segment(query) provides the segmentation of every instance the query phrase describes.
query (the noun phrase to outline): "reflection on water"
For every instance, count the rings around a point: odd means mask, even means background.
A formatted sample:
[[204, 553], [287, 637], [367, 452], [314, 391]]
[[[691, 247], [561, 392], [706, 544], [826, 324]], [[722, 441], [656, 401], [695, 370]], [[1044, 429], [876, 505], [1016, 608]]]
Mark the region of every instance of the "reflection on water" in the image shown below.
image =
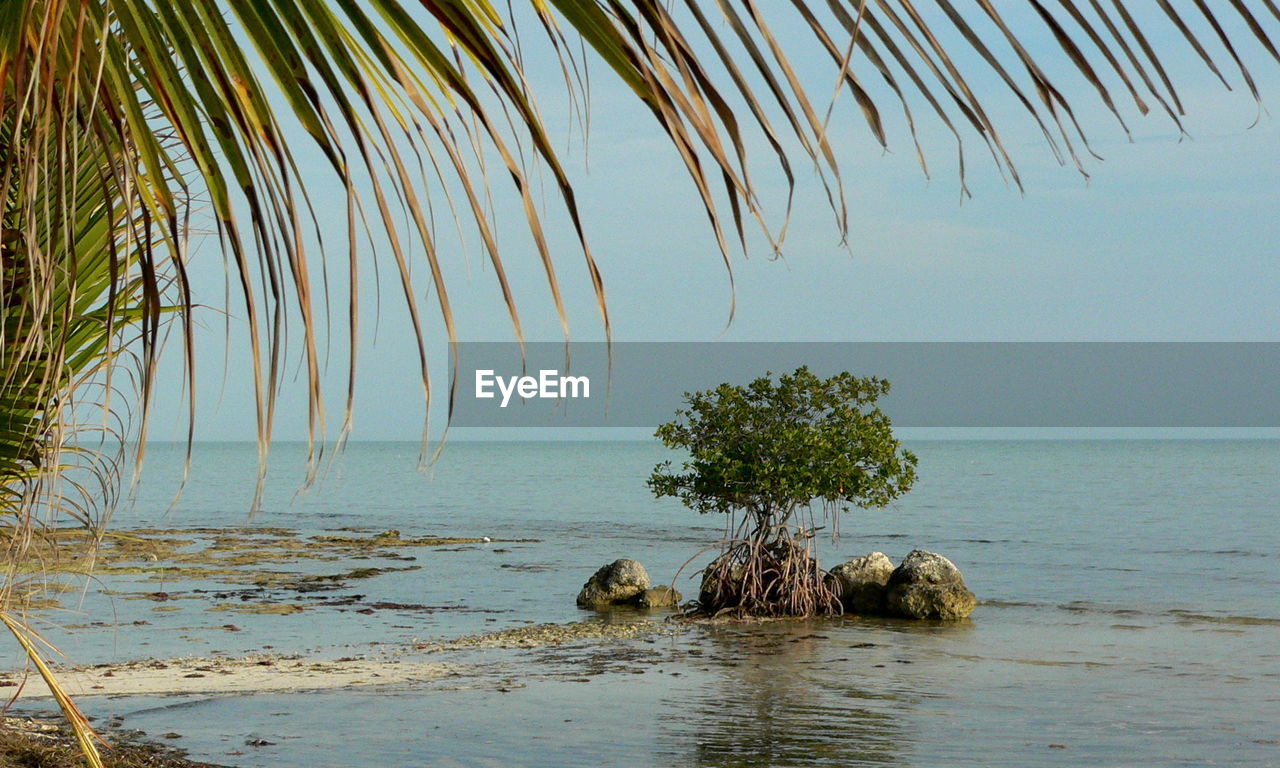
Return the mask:
[[[183, 709], [150, 709], [173, 701], [90, 698], [82, 704], [96, 717], [125, 713], [126, 727], [183, 734], [180, 744], [207, 761], [244, 766], [335, 768], [364, 764], [624, 768], [837, 765], [953, 766], [1208, 765], [1276, 767], [1280, 626], [1275, 596], [1280, 589], [1280, 442], [1105, 442], [913, 444], [927, 470], [914, 490], [894, 509], [860, 511], [839, 543], [822, 551], [828, 564], [880, 549], [897, 559], [916, 546], [951, 556], [982, 601], [971, 622], [952, 625], [847, 619], [825, 622], [681, 627], [673, 636], [575, 642], [541, 650], [478, 649], [458, 659], [469, 674], [409, 688], [202, 699]], [[656, 444], [455, 444], [429, 481], [412, 471], [417, 445], [354, 445], [322, 491], [294, 499], [293, 479], [271, 486], [263, 521], [315, 535], [346, 526], [427, 534], [530, 538], [538, 541], [413, 553], [420, 568], [360, 581], [366, 601], [452, 607], [448, 610], [359, 612], [337, 605], [286, 615], [236, 614], [237, 633], [201, 600], [84, 600], [87, 617], [112, 617], [124, 628], [112, 632], [89, 625], [50, 637], [78, 663], [153, 655], [236, 654], [272, 647], [281, 652], [364, 653], [372, 640], [389, 647], [535, 623], [585, 620], [572, 597], [599, 565], [625, 555], [643, 561], [655, 581], [664, 581], [720, 530], [710, 521], [653, 499], [641, 480], [664, 455]], [[116, 518], [122, 525], [225, 525], [242, 523], [257, 456], [251, 445], [206, 447], [179, 511], [163, 518], [173, 489], [144, 483], [137, 508]], [[160, 449], [149, 460], [149, 472], [179, 478], [184, 451]], [[275, 459], [301, 466], [306, 448], [285, 446]], [[260, 736], [273, 746], [246, 746]]]
[[853, 661], [858, 648], [842, 653], [830, 640], [832, 623], [786, 622], [742, 627], [709, 627], [702, 636], [715, 664], [716, 682], [703, 688], [691, 701], [667, 702], [673, 713], [662, 718], [674, 741], [688, 751], [678, 763], [719, 768], [756, 766], [869, 765], [900, 764], [900, 746], [907, 741], [903, 724], [914, 700], [911, 695], [884, 690], [882, 681], [872, 689], [860, 667], [870, 666], [867, 660]]
[[1275, 768], [1275, 723], [1280, 722], [1275, 626], [1246, 624], [1239, 635], [1213, 636], [1214, 655], [1202, 652], [1208, 645], [1181, 623], [1150, 624], [1144, 631], [1112, 630], [1107, 614], [1063, 625], [1056, 609], [989, 608], [974, 622], [955, 624], [851, 620], [673, 627], [672, 634], [583, 641], [532, 649], [478, 649], [450, 656], [466, 674], [404, 687], [190, 699], [94, 698], [83, 704], [99, 719], [121, 713], [124, 727], [182, 734], [179, 744], [201, 759], [234, 766], [345, 768], [350, 765], [638, 768], [747, 768], [815, 766], [961, 766], [1200, 765], [1215, 764]]

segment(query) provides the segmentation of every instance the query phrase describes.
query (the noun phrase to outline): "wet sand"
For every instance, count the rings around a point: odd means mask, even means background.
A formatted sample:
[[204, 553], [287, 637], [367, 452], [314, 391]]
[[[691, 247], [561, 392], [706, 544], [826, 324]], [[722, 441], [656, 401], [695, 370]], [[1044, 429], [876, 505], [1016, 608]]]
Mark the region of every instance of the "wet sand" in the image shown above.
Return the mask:
[[[143, 661], [70, 668], [55, 672], [60, 683], [72, 697], [103, 695], [283, 692], [411, 683], [434, 679], [459, 672], [453, 665], [436, 662], [347, 658], [333, 660], [264, 655], [252, 655], [238, 658], [196, 657]], [[20, 700], [51, 696], [42, 678], [34, 672], [25, 676], [18, 672], [3, 676], [6, 683], [0, 693]]]
[[[411, 684], [448, 677], [481, 676], [484, 670], [469, 665], [419, 657], [469, 649], [534, 648], [577, 642], [675, 633], [679, 628], [663, 622], [639, 619], [615, 622], [586, 621], [563, 624], [532, 624], [435, 643], [424, 643], [380, 652], [378, 656], [319, 658], [300, 655], [255, 654], [238, 657], [184, 657], [71, 667], [54, 670], [60, 683], [72, 697], [156, 694], [240, 694], [264, 692], [288, 692]], [[0, 695], [20, 700], [52, 696], [40, 675], [18, 670], [0, 675]]]

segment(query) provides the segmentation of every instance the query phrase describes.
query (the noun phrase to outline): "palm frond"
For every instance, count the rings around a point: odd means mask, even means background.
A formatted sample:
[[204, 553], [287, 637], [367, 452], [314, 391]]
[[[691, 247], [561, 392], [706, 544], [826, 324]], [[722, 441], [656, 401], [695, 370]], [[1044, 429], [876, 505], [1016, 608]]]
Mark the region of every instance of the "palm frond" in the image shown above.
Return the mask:
[[[848, 93], [866, 130], [881, 147], [897, 141], [888, 109], [899, 110], [924, 174], [931, 173], [919, 129], [933, 120], [954, 140], [963, 195], [970, 143], [976, 143], [1015, 186], [1023, 180], [1004, 133], [1013, 121], [1029, 119], [1054, 157], [1085, 174], [1092, 150], [1077, 109], [1096, 98], [1123, 133], [1155, 104], [1180, 132], [1187, 107], [1167, 62], [1190, 53], [1222, 84], [1262, 97], [1252, 66], [1280, 58], [1273, 40], [1280, 10], [1272, 0], [1159, 1], [1137, 12], [1122, 0], [834, 0], [763, 4], [760, 0], [536, 0], [503, 9], [489, 0], [189, 0], [13, 0], [0, 6], [0, 511], [13, 526], [8, 564], [49, 513], [101, 525], [120, 462], [89, 450], [70, 450], [86, 396], [106, 414], [97, 430], [144, 444], [161, 340], [170, 321], [182, 342], [191, 438], [195, 424], [196, 343], [191, 321], [195, 306], [187, 269], [193, 222], [207, 218], [225, 255], [244, 313], [263, 470], [288, 359], [288, 331], [297, 328], [307, 378], [312, 471], [327, 444], [321, 330], [328, 327], [328, 269], [346, 272], [347, 387], [339, 444], [350, 431], [360, 342], [362, 237], [383, 241], [396, 275], [413, 330], [424, 399], [432, 401], [427, 312], [437, 313], [450, 346], [459, 338], [447, 278], [451, 249], [436, 232], [434, 205], [446, 203], [457, 228], [477, 233], [517, 339], [524, 343], [518, 295], [491, 217], [493, 188], [501, 182], [513, 193], [566, 339], [570, 325], [547, 215], [568, 217], [607, 338], [611, 333], [603, 274], [593, 255], [575, 191], [539, 110], [524, 52], [539, 39], [554, 53], [574, 105], [585, 105], [588, 64], [620, 82], [652, 117], [684, 167], [731, 280], [734, 252], [750, 250], [756, 229], [772, 252], [782, 249], [799, 170], [809, 166], [823, 185], [841, 239], [851, 228], [833, 95]], [[345, 258], [328, 255], [295, 142], [300, 130], [314, 146], [344, 194]], [[760, 137], [788, 192], [780, 218], [762, 204], [761, 165], [751, 153]], [[105, 492], [58, 480], [69, 456], [84, 456]], [[424, 265], [434, 308], [424, 307], [413, 267]], [[830, 63], [829, 77], [811, 81], [804, 73], [814, 57]], [[556, 213], [546, 214], [538, 182], [548, 176]], [[13, 573], [0, 590], [0, 610], [8, 606]], [[21, 643], [25, 635], [0, 613]]]
[[35, 666], [43, 681], [51, 693], [71, 728], [81, 753], [84, 757], [89, 768], [103, 768], [103, 763], [96, 743], [100, 739], [88, 720], [62, 686], [46, 660], [39, 646], [41, 639], [19, 619], [0, 610], [0, 620], [11, 633], [22, 648], [30, 663]]
[[[1002, 134], [1013, 115], [994, 115], [979, 94], [1004, 90], [1039, 129], [1050, 152], [1084, 172], [1090, 145], [1077, 117], [1077, 102], [1094, 97], [1129, 131], [1123, 95], [1141, 116], [1153, 100], [1178, 125], [1185, 108], [1163, 60], [1178, 54], [1168, 41], [1182, 42], [1225, 84], [1234, 74], [1219, 65], [1224, 54], [1251, 93], [1258, 95], [1246, 42], [1279, 59], [1269, 29], [1280, 17], [1273, 2], [1158, 3], [1155, 11], [1136, 15], [1121, 0], [993, 2], [989, 0], [834, 0], [763, 5], [757, 0], [589, 0], [533, 0], [525, 7], [501, 10], [488, 0], [332, 0], [196, 0], [182, 7], [153, 0], [41, 1], [5, 4], [0, 21], [3, 113], [14, 128], [66, 144], [95, 141], [116, 161], [102, 180], [120, 201], [122, 225], [139, 245], [138, 276], [146, 283], [173, 279], [176, 305], [192, 309], [184, 264], [193, 196], [204, 200], [239, 287], [246, 322], [262, 450], [273, 434], [275, 396], [285, 371], [287, 326], [298, 327], [307, 376], [313, 460], [325, 444], [319, 331], [325, 311], [315, 294], [314, 261], [319, 226], [292, 143], [296, 124], [321, 153], [346, 197], [348, 382], [341, 437], [350, 429], [359, 342], [361, 228], [383, 235], [414, 330], [424, 398], [432, 398], [424, 312], [413, 274], [414, 251], [423, 253], [435, 307], [450, 343], [457, 339], [444, 251], [430, 213], [437, 188], [478, 233], [518, 339], [523, 333], [516, 298], [486, 204], [497, 175], [484, 158], [490, 152], [516, 195], [565, 334], [569, 328], [560, 277], [539, 204], [533, 166], [545, 169], [574, 231], [606, 332], [610, 328], [603, 277], [590, 248], [574, 190], [537, 108], [517, 31], [532, 26], [559, 58], [570, 88], [588, 62], [575, 60], [573, 38], [648, 109], [684, 164], [732, 279], [732, 251], [748, 248], [747, 222], [755, 222], [772, 250], [782, 248], [790, 202], [779, 223], [762, 208], [749, 147], [761, 135], [790, 190], [800, 160], [820, 175], [842, 238], [850, 226], [831, 113], [831, 84], [850, 94], [876, 143], [891, 144], [886, 98], [902, 111], [923, 170], [929, 172], [912, 105], [937, 119], [955, 138], [963, 189], [968, 139], [975, 138], [1016, 185], [1022, 178]], [[831, 61], [831, 80], [806, 83], [793, 59], [815, 54]], [[144, 345], [158, 340], [155, 290], [147, 289]], [[6, 152], [5, 178], [48, 171]], [[795, 18], [813, 37], [806, 48], [776, 30]], [[178, 320], [187, 349], [187, 377], [195, 378], [193, 342], [185, 311]], [[1047, 33], [1058, 48], [1025, 42]], [[145, 404], [153, 381], [142, 380]]]

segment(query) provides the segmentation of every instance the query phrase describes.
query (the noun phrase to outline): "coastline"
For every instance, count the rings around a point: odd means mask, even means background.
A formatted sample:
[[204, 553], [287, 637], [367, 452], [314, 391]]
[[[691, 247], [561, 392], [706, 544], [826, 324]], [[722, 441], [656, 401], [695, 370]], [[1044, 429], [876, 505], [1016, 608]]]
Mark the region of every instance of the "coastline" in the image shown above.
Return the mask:
[[[58, 681], [73, 699], [95, 696], [202, 694], [241, 694], [271, 692], [294, 692], [346, 687], [402, 684], [430, 680], [457, 673], [455, 666], [445, 663], [345, 657], [334, 660], [270, 654], [257, 654], [236, 658], [194, 657], [155, 659], [70, 668], [56, 672]], [[16, 701], [48, 698], [52, 695], [41, 677], [34, 672], [25, 676], [20, 672], [5, 677], [8, 684], [0, 690]]]
[[[267, 531], [218, 510], [233, 478], [192, 488], [185, 526], [125, 517], [99, 563], [111, 570], [87, 589], [60, 594], [64, 609], [34, 614], [39, 631], [65, 653], [56, 672], [87, 675], [82, 708], [109, 741], [132, 728], [212, 763], [343, 768], [375, 753], [388, 765], [579, 764], [586, 753], [640, 768], [679, 764], [732, 765], [736, 755], [758, 755], [758, 765], [803, 765], [795, 756], [820, 748], [833, 764], [935, 765], [996, 751], [1021, 764], [1106, 764], [1128, 755], [1154, 765], [1232, 754], [1235, 765], [1264, 767], [1274, 763], [1276, 611], [1275, 444], [1085, 444], [934, 444], [921, 451], [939, 480], [899, 509], [861, 514], [836, 543], [821, 542], [823, 563], [876, 549], [894, 558], [921, 543], [953, 556], [984, 600], [971, 622], [944, 626], [888, 620], [691, 624], [657, 615], [584, 613], [571, 599], [596, 566], [621, 556], [635, 557], [663, 581], [717, 532], [681, 510], [658, 508], [625, 478], [658, 459], [642, 446], [560, 446], [458, 451], [466, 467], [484, 466], [513, 487], [501, 493], [440, 468], [440, 490], [419, 509], [411, 486], [381, 472], [396, 459], [385, 450], [352, 451], [348, 485], [303, 498]], [[349, 685], [316, 689], [326, 676], [281, 668], [277, 691], [218, 692], [245, 671], [158, 670], [160, 694], [114, 695], [122, 670], [101, 681], [100, 661], [228, 659], [227, 667], [260, 652], [320, 664], [350, 655], [369, 665]], [[594, 641], [589, 634], [618, 631], [569, 624], [628, 622], [654, 618], [656, 634]], [[449, 664], [441, 676], [396, 684], [405, 663]], [[530, 541], [406, 546], [431, 534], [444, 538], [525, 538]], [[32, 683], [10, 715], [49, 710]], [[556, 475], [552, 465], [581, 465], [579, 474]], [[304, 608], [288, 614], [260, 610], [284, 603]], [[23, 666], [11, 651], [0, 672]], [[542, 648], [542, 633], [569, 639]]]
[[[418, 656], [474, 649], [530, 649], [583, 641], [626, 639], [655, 634], [673, 634], [677, 627], [638, 614], [632, 621], [612, 622], [589, 621], [524, 625], [440, 642], [419, 643], [375, 654], [327, 658], [315, 655], [262, 653], [234, 657], [192, 656], [76, 666], [54, 670], [59, 682], [73, 698], [100, 696], [283, 693], [362, 687], [404, 685], [450, 677], [480, 677], [485, 670], [478, 664], [425, 660]], [[51, 698], [51, 694], [40, 675], [19, 670], [0, 674], [0, 695], [17, 702]]]

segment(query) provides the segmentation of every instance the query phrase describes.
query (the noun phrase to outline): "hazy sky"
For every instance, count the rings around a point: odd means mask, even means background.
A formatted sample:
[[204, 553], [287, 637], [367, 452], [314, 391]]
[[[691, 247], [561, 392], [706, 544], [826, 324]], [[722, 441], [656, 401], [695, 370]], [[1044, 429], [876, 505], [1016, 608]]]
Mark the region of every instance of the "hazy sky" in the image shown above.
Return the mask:
[[[849, 248], [841, 248], [830, 209], [811, 170], [798, 162], [799, 183], [783, 260], [772, 260], [758, 237], [747, 260], [735, 254], [737, 317], [726, 329], [730, 297], [727, 274], [681, 162], [650, 118], [600, 66], [593, 68], [589, 165], [567, 117], [563, 85], [548, 59], [530, 63], [544, 112], [565, 153], [606, 285], [617, 340], [1280, 340], [1280, 278], [1278, 197], [1280, 124], [1257, 107], [1234, 73], [1224, 69], [1236, 92], [1222, 90], [1183, 43], [1157, 35], [1190, 114], [1185, 123], [1192, 139], [1180, 141], [1166, 116], [1124, 111], [1135, 138], [1130, 143], [1085, 82], [1050, 69], [1069, 93], [1103, 163], [1089, 160], [1090, 180], [1054, 162], [1030, 119], [985, 80], [986, 105], [999, 122], [1026, 184], [1025, 196], [1001, 180], [977, 138], [968, 136], [969, 185], [975, 196], [961, 205], [954, 145], [916, 99], [914, 103], [933, 178], [923, 178], [897, 104], [889, 96], [880, 102], [890, 130], [890, 153], [879, 150], [846, 93], [836, 107], [832, 140], [842, 160], [850, 213]], [[417, 439], [422, 411], [415, 353], [394, 275], [385, 261], [380, 268], [380, 314], [375, 323], [372, 267], [366, 264], [367, 307], [355, 439]], [[214, 310], [202, 310], [198, 438], [212, 440], [251, 439], [254, 433], [242, 310], [234, 304], [224, 386], [224, 322]], [[475, 341], [513, 338], [496, 282], [473, 237], [464, 251], [445, 238], [445, 259], [461, 337]], [[516, 207], [499, 179], [496, 203], [500, 234], [530, 339], [561, 338], [545, 282]], [[603, 338], [589, 282], [566, 222], [550, 204], [548, 223], [566, 293], [574, 339]], [[824, 108], [835, 77], [825, 53], [783, 24], [791, 55]], [[336, 299], [327, 407], [340, 414], [345, 382], [345, 305]], [[342, 243], [343, 198], [336, 182], [320, 174], [313, 185], [328, 242]], [[196, 255], [197, 288], [204, 303], [223, 306], [222, 262], [211, 240]], [[281, 395], [277, 437], [304, 438], [307, 404], [296, 382]], [[160, 393], [152, 434], [160, 440], [182, 436], [177, 377]], [[783, 181], [756, 136], [755, 167], [776, 224], [783, 214]], [[1244, 45], [1267, 104], [1280, 97], [1280, 68], [1253, 43]], [[427, 329], [437, 381], [446, 368], [440, 323], [427, 304]], [[306, 164], [314, 155], [300, 130], [293, 147]], [[418, 294], [426, 296], [427, 272], [417, 264]], [[346, 283], [331, 274], [337, 297]], [[330, 254], [341, 271], [345, 252]]]

